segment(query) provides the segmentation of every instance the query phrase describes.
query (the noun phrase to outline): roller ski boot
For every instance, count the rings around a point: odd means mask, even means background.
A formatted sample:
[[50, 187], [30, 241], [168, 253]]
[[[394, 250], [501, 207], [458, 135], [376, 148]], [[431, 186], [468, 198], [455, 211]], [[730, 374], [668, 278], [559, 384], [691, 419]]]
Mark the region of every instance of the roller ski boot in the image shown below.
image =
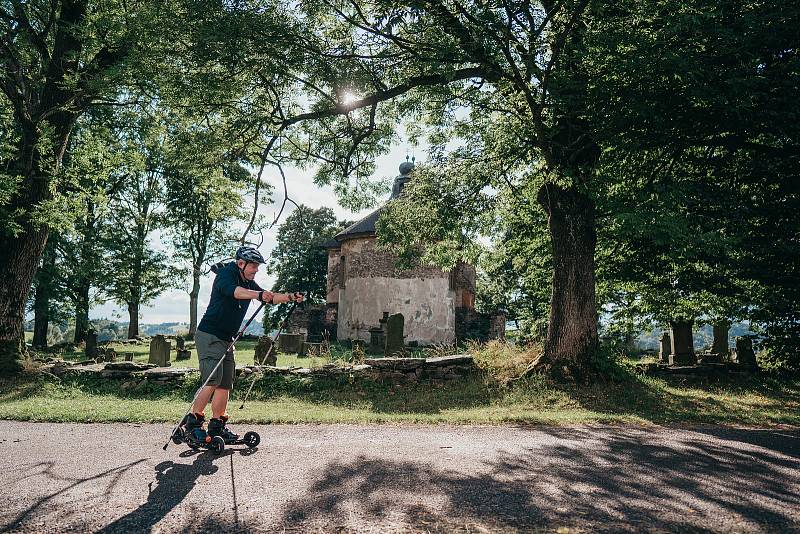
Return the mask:
[[186, 443], [191, 448], [195, 450], [202, 448], [211, 450], [217, 453], [221, 453], [224, 449], [225, 445], [225, 441], [222, 437], [209, 435], [203, 427], [205, 418], [203, 413], [191, 414], [186, 415], [181, 423], [172, 435], [172, 441], [176, 444]]
[[209, 421], [208, 428], [208, 434], [213, 439], [219, 437], [223, 439], [225, 445], [237, 445], [241, 444], [245, 445], [249, 448], [255, 448], [260, 442], [260, 437], [258, 433], [250, 431], [245, 433], [242, 438], [237, 434], [233, 433], [226, 425], [229, 417], [226, 413], [219, 418], [213, 418]]

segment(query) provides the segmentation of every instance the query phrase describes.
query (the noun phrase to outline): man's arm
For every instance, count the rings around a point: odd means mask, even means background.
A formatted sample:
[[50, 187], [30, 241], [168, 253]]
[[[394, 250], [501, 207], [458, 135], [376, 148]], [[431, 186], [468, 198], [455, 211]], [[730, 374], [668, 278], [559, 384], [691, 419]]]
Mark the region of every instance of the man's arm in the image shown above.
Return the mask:
[[233, 292], [233, 297], [237, 299], [244, 300], [258, 300], [261, 295], [264, 302], [270, 302], [273, 297], [273, 293], [267, 290], [261, 290], [263, 291], [247, 289], [238, 285]]

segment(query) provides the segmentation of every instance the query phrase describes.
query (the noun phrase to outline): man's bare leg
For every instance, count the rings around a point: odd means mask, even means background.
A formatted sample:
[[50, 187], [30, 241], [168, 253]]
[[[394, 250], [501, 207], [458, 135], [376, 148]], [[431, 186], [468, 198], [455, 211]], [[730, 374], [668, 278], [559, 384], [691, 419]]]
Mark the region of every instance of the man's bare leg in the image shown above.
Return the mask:
[[[203, 413], [217, 387], [213, 385], [207, 385], [200, 392], [192, 406], [192, 413]], [[213, 411], [213, 404], [212, 409]], [[227, 400], [227, 394], [226, 397]]]
[[218, 418], [225, 414], [229, 398], [229, 390], [220, 388], [217, 388], [213, 395], [212, 404], [212, 418]]

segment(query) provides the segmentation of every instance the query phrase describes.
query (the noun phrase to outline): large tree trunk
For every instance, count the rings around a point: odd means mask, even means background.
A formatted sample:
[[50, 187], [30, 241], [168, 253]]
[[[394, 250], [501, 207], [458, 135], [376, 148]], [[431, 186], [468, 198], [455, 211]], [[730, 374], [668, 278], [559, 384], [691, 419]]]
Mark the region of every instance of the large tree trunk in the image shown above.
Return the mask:
[[47, 338], [49, 323], [49, 287], [43, 284], [39, 284], [36, 289], [34, 303], [34, 324], [32, 345], [34, 349], [43, 349], [47, 348]]
[[20, 360], [25, 356], [23, 325], [26, 303], [36, 269], [47, 239], [48, 230], [40, 227], [35, 229], [29, 226], [15, 237], [6, 237], [0, 250], [0, 289], [0, 373], [14, 372], [22, 368]]
[[189, 335], [193, 337], [196, 332], [198, 320], [198, 301], [200, 286], [200, 278], [201, 272], [199, 263], [193, 266], [193, 279], [192, 288], [190, 292], [190, 314]]
[[128, 335], [127, 334], [128, 339], [133, 339], [139, 335], [139, 320], [138, 316], [139, 310], [139, 303], [128, 303], [129, 320]]
[[537, 368], [544, 368], [559, 375], [581, 374], [589, 369], [591, 358], [598, 345], [598, 322], [596, 304], [594, 259], [596, 243], [595, 213], [592, 201], [584, 194], [575, 189], [565, 189], [555, 184], [547, 184], [539, 191], [538, 200], [548, 215], [553, 257], [553, 272], [549, 322], [543, 357], [535, 363]]
[[[13, 234], [5, 231], [0, 241], [0, 349], [0, 374], [21, 369], [21, 359], [25, 353], [23, 322], [26, 304], [32, 281], [48, 237], [49, 227], [31, 218], [31, 211], [53, 197], [53, 181], [57, 175], [75, 121], [88, 104], [88, 99], [76, 105], [76, 96], [85, 97], [82, 89], [76, 89], [71, 81], [76, 80], [82, 48], [79, 38], [81, 34], [75, 28], [85, 16], [88, 4], [86, 0], [61, 1], [50, 54], [41, 58], [47, 65], [45, 78], [39, 87], [33, 87], [39, 82], [25, 78], [27, 73], [8, 74], [7, 68], [0, 71], [6, 82], [13, 76], [13, 86], [21, 91], [10, 99], [14, 113], [14, 122], [19, 128], [21, 135], [16, 157], [9, 167], [10, 173], [22, 177], [21, 186], [4, 207], [7, 213], [23, 212], [15, 221], [21, 230]], [[30, 91], [40, 91], [35, 103], [31, 98]]]
[[18, 153], [11, 172], [24, 176], [21, 185], [7, 204], [7, 212], [11, 213], [21, 209], [24, 214], [16, 219], [22, 230], [12, 235], [6, 232], [0, 242], [0, 323], [0, 373], [16, 372], [21, 369], [21, 360], [25, 355], [25, 348], [23, 327], [26, 304], [35, 274], [48, 237], [49, 229], [31, 219], [29, 213], [30, 209], [51, 198], [50, 177], [40, 170], [41, 162], [37, 147], [40, 140], [36, 132], [36, 125], [28, 122], [23, 130]]

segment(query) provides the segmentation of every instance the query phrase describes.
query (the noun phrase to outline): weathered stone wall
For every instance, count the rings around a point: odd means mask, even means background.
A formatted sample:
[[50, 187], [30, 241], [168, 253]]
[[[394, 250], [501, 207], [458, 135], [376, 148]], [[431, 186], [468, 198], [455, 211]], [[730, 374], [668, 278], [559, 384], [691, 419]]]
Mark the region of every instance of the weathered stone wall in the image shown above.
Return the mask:
[[[257, 372], [269, 374], [306, 376], [310, 378], [332, 377], [345, 374], [350, 376], [379, 381], [415, 381], [421, 379], [436, 381], [458, 379], [478, 371], [472, 356], [467, 354], [428, 358], [384, 358], [366, 359], [363, 365], [339, 365], [332, 363], [315, 368], [277, 367], [266, 365], [236, 365], [236, 376], [242, 378]], [[198, 373], [198, 368], [173, 368], [155, 367], [151, 364], [127, 362], [82, 365], [78, 363], [52, 359], [42, 363], [41, 370], [59, 377], [72, 374], [101, 378], [119, 380], [121, 389], [137, 388], [149, 383], [177, 387], [181, 385], [185, 376]]]
[[409, 270], [400, 270], [395, 267], [396, 256], [376, 249], [376, 237], [365, 237], [348, 240], [342, 243], [341, 256], [345, 257], [345, 288], [349, 285], [351, 279], [370, 278], [395, 278], [399, 279], [430, 278], [440, 278], [448, 280], [449, 274], [436, 267], [428, 266], [418, 266]]
[[475, 287], [476, 271], [474, 266], [459, 261], [458, 263], [449, 274], [450, 278], [450, 285], [452, 290], [455, 291], [455, 303], [456, 307], [461, 307], [470, 309], [474, 309], [475, 305]]
[[339, 249], [329, 249], [328, 252], [327, 277], [327, 286], [326, 303], [331, 304], [337, 303], [339, 299], [339, 289], [341, 284], [340, 279], [341, 274], [340, 263], [340, 258], [341, 254]]
[[[384, 312], [402, 313], [405, 319], [405, 343], [416, 342], [423, 345], [442, 343], [451, 343], [455, 340], [454, 291], [450, 274], [432, 266], [418, 266], [410, 270], [400, 270], [395, 267], [396, 256], [375, 249], [376, 239], [371, 236], [342, 242], [341, 255], [344, 260], [344, 283], [339, 289], [337, 317], [337, 338], [369, 340], [369, 328], [377, 327]], [[459, 284], [469, 285], [468, 272], [466, 281]]]
[[338, 302], [336, 303], [327, 303], [324, 308], [322, 323], [323, 329], [323, 337], [327, 337], [328, 341], [336, 341], [338, 338]]
[[338, 339], [356, 339], [369, 340], [369, 329], [378, 326], [383, 312], [402, 313], [405, 319], [404, 330], [406, 344], [415, 341], [422, 345], [441, 343], [452, 343], [455, 339], [454, 292], [450, 291], [447, 277], [412, 279], [400, 279], [383, 277], [349, 278], [346, 288], [341, 290], [341, 295], [338, 311]]
[[320, 341], [325, 327], [325, 308], [321, 305], [309, 305], [303, 308], [298, 307], [292, 314], [286, 329], [286, 333], [305, 334], [307, 339], [313, 341]]

